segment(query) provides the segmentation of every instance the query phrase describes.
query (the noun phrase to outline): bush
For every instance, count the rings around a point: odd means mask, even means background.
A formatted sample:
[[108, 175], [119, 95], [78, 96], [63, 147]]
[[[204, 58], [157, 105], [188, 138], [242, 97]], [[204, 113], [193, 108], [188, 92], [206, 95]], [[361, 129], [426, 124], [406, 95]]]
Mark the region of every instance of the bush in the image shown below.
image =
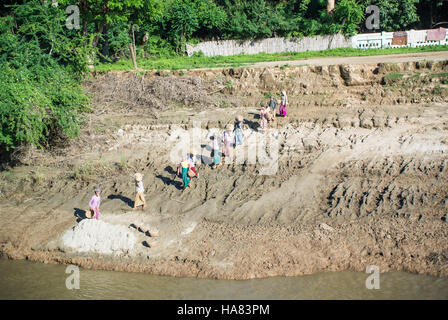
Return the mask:
[[0, 81], [2, 85], [0, 89], [0, 122], [1, 126], [0, 137], [0, 146], [7, 151], [21, 144], [31, 144], [42, 147], [47, 146], [49, 141], [57, 137], [64, 136], [72, 138], [78, 135], [82, 112], [87, 111], [87, 97], [83, 94], [82, 89], [73, 77], [61, 67], [53, 65], [53, 68], [38, 66], [29, 69], [25, 68], [15, 69], [4, 63], [0, 67]]
[[46, 8], [37, 1], [31, 1], [14, 8], [15, 24], [11, 16], [0, 18], [0, 84], [0, 150], [10, 151], [21, 144], [30, 144], [41, 147], [47, 147], [53, 139], [61, 137], [76, 137], [79, 133], [79, 127], [82, 113], [88, 110], [88, 99], [83, 93], [79, 81], [86, 69], [86, 54], [83, 59], [82, 52], [86, 52], [86, 48], [75, 46], [79, 39], [70, 34], [66, 34], [62, 26], [65, 21], [61, 12], [50, 6]]

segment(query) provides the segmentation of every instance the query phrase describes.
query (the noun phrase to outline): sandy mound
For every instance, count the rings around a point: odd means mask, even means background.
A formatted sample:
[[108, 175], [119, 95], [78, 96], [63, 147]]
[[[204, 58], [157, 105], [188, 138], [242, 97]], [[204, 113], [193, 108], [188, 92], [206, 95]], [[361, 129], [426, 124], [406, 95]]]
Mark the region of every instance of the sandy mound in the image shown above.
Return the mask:
[[98, 220], [90, 220], [84, 219], [77, 226], [63, 234], [62, 238], [63, 246], [69, 248], [73, 249], [79, 252], [94, 252], [106, 254], [120, 254], [125, 253], [132, 249], [136, 241], [135, 237], [126, 227], [115, 225]]

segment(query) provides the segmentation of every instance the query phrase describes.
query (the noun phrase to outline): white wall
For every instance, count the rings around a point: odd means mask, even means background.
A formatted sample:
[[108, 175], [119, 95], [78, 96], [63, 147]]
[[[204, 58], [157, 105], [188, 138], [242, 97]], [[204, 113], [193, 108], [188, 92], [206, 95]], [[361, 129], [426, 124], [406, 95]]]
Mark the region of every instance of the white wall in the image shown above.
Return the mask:
[[[228, 56], [242, 54], [272, 53], [289, 52], [293, 52], [316, 51], [328, 49], [353, 47], [362, 49], [400, 47], [391, 45], [392, 42], [393, 32], [383, 32], [379, 33], [359, 34], [353, 37], [346, 38], [340, 34], [322, 36], [299, 38], [270, 38], [259, 40], [248, 41], [234, 40], [212, 41], [202, 42], [196, 45], [187, 45], [187, 53], [189, 57], [195, 52], [202, 51], [205, 56]], [[408, 33], [408, 47], [415, 47], [433, 45], [444, 45], [448, 44], [448, 38], [443, 41], [426, 41], [426, 30], [409, 30]]]
[[[395, 48], [401, 46], [392, 45], [393, 32], [381, 32], [383, 33], [361, 34], [357, 35], [353, 37], [352, 44], [354, 48], [368, 49], [369, 48]], [[408, 35], [408, 47], [416, 47], [436, 45], [444, 45], [448, 44], [447, 35], [444, 41], [426, 41], [427, 30], [411, 30], [407, 31]]]

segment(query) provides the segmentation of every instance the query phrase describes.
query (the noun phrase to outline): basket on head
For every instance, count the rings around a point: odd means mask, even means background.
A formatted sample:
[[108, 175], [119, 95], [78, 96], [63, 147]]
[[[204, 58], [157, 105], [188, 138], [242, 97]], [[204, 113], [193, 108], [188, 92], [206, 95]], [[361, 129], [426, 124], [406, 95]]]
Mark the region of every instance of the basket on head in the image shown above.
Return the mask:
[[233, 125], [229, 123], [229, 124], [226, 125], [226, 129], [229, 130], [233, 130]]
[[243, 116], [241, 115], [237, 115], [236, 119], [238, 123], [239, 122], [243, 122]]
[[135, 173], [135, 174], [134, 176], [136, 181], [142, 181], [143, 175], [140, 173]]

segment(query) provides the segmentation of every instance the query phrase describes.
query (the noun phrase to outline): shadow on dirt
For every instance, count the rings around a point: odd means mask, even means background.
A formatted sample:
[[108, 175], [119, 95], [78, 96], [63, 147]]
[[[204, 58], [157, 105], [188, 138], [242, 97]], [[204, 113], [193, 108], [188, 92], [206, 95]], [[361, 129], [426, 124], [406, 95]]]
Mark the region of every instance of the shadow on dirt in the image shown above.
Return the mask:
[[88, 218], [86, 214], [86, 210], [83, 210], [78, 208], [74, 208], [74, 216], [77, 218], [76, 221], [78, 223], [83, 220]]
[[112, 195], [114, 194], [110, 195], [106, 198], [113, 200], [114, 199], [118, 199], [122, 201], [128, 205], [129, 207], [133, 208], [133, 206], [134, 202], [130, 199], [127, 197], [120, 195]]

